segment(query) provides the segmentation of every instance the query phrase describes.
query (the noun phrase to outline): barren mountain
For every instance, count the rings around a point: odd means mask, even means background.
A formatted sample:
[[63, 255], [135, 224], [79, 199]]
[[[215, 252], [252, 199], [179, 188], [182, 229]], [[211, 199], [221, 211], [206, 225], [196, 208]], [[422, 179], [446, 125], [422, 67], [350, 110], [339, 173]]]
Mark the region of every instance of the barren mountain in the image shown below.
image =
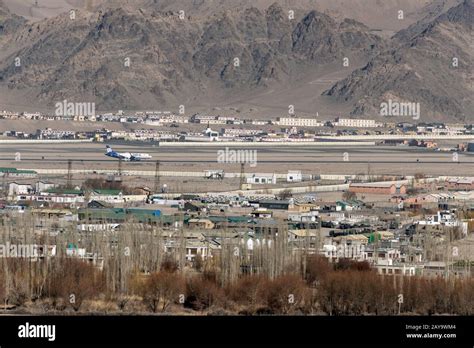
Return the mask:
[[[139, 109], [177, 105], [206, 101], [210, 103], [253, 90], [263, 89], [296, 78], [309, 69], [357, 55], [369, 57], [383, 47], [383, 40], [362, 24], [352, 20], [337, 22], [325, 14], [313, 10], [298, 21], [289, 19], [287, 13], [276, 3], [264, 11], [254, 8], [220, 12], [207, 18], [179, 18], [176, 14], [123, 8], [110, 9], [99, 15], [78, 11], [74, 20], [64, 15], [29, 24], [15, 34], [13, 40], [20, 49], [11, 53], [0, 65], [0, 85], [7, 86], [10, 91], [37, 91], [28, 97], [36, 103], [50, 106], [63, 99], [96, 102], [98, 109]], [[11, 64], [16, 56], [22, 59], [21, 68]]]
[[351, 102], [353, 115], [368, 115], [375, 116], [380, 114], [380, 104], [389, 100], [421, 103], [421, 119], [445, 119], [464, 121], [472, 120], [474, 103], [473, 74], [472, 66], [474, 54], [473, 38], [474, 6], [472, 0], [466, 0], [426, 24], [419, 23], [396, 36], [392, 47], [370, 60], [368, 64], [352, 73], [349, 77], [337, 83], [324, 94], [340, 102]]
[[24, 25], [26, 21], [25, 19], [10, 12], [7, 6], [0, 0], [0, 42], [4, 41], [7, 37], [13, 33], [23, 25]]
[[[397, 30], [404, 28], [420, 19], [425, 15], [422, 9], [433, 2], [446, 1], [442, 0], [349, 0], [277, 0], [285, 11], [293, 10], [302, 16], [312, 10], [327, 14], [336, 19], [341, 20], [348, 18], [354, 19], [374, 29]], [[102, 8], [111, 7], [125, 7], [151, 9], [159, 11], [177, 11], [182, 10], [192, 16], [208, 16], [226, 10], [234, 11], [244, 8], [254, 7], [263, 11], [273, 4], [275, 0], [106, 0], [99, 2]], [[406, 15], [403, 21], [397, 19], [398, 10], [403, 10]]]
[[[352, 0], [349, 6], [346, 0], [278, 0], [190, 0], [43, 0], [35, 4], [28, 0], [0, 0], [0, 106], [9, 109], [35, 109], [50, 111], [56, 102], [66, 99], [81, 102], [95, 102], [98, 110], [136, 109], [175, 109], [182, 104], [189, 110], [207, 111], [233, 108], [260, 115], [278, 116], [287, 112], [288, 104], [294, 104], [299, 114], [314, 115], [318, 112], [334, 115], [352, 114], [379, 117], [380, 104], [388, 99], [421, 102], [422, 119], [465, 119], [472, 108], [472, 0]], [[72, 20], [67, 11], [76, 7], [76, 17]], [[28, 21], [16, 14], [24, 14], [36, 21]], [[405, 13], [403, 21], [397, 18], [400, 9]], [[289, 19], [290, 9], [295, 11], [295, 19]], [[458, 58], [458, 67], [453, 67], [453, 58]], [[185, 11], [184, 19], [178, 16], [181, 10]], [[390, 41], [388, 36], [400, 29]], [[343, 67], [343, 58], [351, 62]]]

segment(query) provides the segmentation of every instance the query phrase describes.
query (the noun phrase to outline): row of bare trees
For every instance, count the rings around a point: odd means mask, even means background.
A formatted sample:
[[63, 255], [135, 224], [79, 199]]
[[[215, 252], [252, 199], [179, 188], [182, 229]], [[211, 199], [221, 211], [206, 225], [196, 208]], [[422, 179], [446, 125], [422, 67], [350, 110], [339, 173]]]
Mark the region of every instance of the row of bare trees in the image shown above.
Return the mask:
[[[167, 229], [162, 226], [151, 226], [131, 221], [114, 230], [78, 231], [75, 223], [54, 222], [26, 213], [21, 216], [3, 216], [0, 220], [0, 243], [53, 245], [57, 248], [55, 257], [23, 258], [0, 257], [0, 305], [37, 308], [42, 311], [89, 311], [93, 302], [100, 311], [147, 312], [199, 312], [221, 310], [231, 313], [257, 314], [262, 313], [304, 313], [337, 315], [414, 313], [419, 314], [449, 313], [454, 314], [474, 314], [474, 279], [431, 279], [419, 277], [379, 276], [367, 264], [343, 260], [335, 264], [329, 264], [325, 258], [312, 255], [303, 243], [296, 252], [294, 246], [289, 246], [287, 230], [281, 227], [277, 233], [264, 233], [255, 240], [252, 250], [247, 247], [248, 240], [228, 237], [227, 230], [223, 228], [219, 239], [221, 248], [209, 260], [196, 257], [192, 267], [186, 260], [186, 237], [183, 229]], [[89, 254], [84, 260], [66, 255], [66, 249], [72, 246], [86, 249]], [[164, 247], [171, 237], [174, 247], [166, 252]], [[404, 302], [398, 303], [401, 294]]]
[[[89, 312], [91, 303], [101, 302], [105, 311], [131, 313], [135, 312], [152, 313], [218, 313], [254, 315], [265, 314], [373, 315], [420, 314], [430, 315], [437, 314], [474, 315], [474, 280], [470, 278], [453, 279], [394, 276], [380, 276], [372, 269], [348, 262], [345, 267], [338, 267], [317, 256], [311, 256], [307, 263], [305, 276], [293, 273], [286, 273], [273, 278], [260, 274], [242, 275], [234, 281], [222, 286], [214, 270], [183, 273], [169, 260], [163, 263], [161, 270], [145, 275], [137, 272], [131, 275], [129, 292], [125, 293], [106, 287], [105, 270], [99, 270], [94, 266], [78, 259], [59, 258], [51, 262], [49, 275], [34, 270], [30, 275], [27, 260], [3, 260], [3, 266], [0, 272], [0, 301], [5, 304], [33, 308], [43, 312], [68, 310], [78, 312]], [[34, 297], [28, 290], [28, 286], [32, 286]]]

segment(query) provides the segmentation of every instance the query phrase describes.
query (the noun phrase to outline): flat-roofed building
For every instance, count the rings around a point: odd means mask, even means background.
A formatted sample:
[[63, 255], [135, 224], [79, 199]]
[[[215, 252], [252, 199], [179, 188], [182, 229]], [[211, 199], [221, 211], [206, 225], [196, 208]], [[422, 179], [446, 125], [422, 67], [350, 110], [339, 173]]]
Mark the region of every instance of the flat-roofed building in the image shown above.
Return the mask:
[[369, 128], [376, 127], [379, 125], [374, 121], [376, 120], [364, 119], [355, 119], [341, 118], [337, 118], [336, 121], [336, 125], [340, 127], [362, 128]]
[[313, 118], [309, 118], [289, 117], [282, 117], [277, 119], [277, 124], [281, 126], [287, 126], [308, 127], [322, 127], [323, 123], [319, 122], [317, 119]]

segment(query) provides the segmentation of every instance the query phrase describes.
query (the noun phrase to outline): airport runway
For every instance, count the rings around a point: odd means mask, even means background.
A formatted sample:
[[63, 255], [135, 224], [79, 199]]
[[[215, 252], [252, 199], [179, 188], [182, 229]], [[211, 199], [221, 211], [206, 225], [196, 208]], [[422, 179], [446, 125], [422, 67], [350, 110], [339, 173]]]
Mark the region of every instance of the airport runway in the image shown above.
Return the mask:
[[[453, 161], [453, 154], [449, 152], [437, 152], [424, 149], [386, 146], [363, 147], [347, 147], [306, 146], [249, 148], [241, 149], [249, 151], [256, 150], [257, 160], [257, 168], [251, 168], [253, 172], [272, 172], [283, 173], [290, 169], [299, 170], [313, 174], [383, 174], [412, 175], [419, 173], [430, 175], [458, 175], [467, 176], [474, 175], [474, 155], [460, 153], [458, 158], [459, 163]], [[97, 143], [81, 143], [79, 144], [4, 144], [0, 145], [0, 167], [12, 167], [34, 169], [45, 169], [66, 168], [68, 160], [72, 160], [74, 169], [106, 169], [117, 168], [118, 160], [105, 156], [105, 144]], [[228, 172], [239, 172], [239, 164], [216, 163], [218, 150], [224, 150], [226, 146], [221, 147], [163, 147], [148, 145], [141, 146], [133, 145], [114, 145], [113, 149], [118, 152], [133, 152], [148, 153], [153, 156], [152, 160], [144, 162], [122, 162], [123, 170], [153, 170], [158, 159], [162, 164], [162, 170], [183, 170], [196, 171], [210, 169], [223, 169]], [[15, 161], [15, 153], [21, 154], [21, 161]]]
[[[369, 159], [367, 160], [353, 160], [349, 161], [339, 160], [321, 160], [317, 159], [309, 160], [296, 160], [282, 159], [280, 160], [258, 160], [258, 163], [263, 164], [296, 164], [300, 163], [333, 164], [337, 163], [350, 165], [351, 164], [405, 164], [409, 163], [420, 164], [434, 164], [452, 166], [453, 164], [474, 165], [474, 162], [462, 162], [458, 163], [448, 162], [445, 160], [431, 161], [421, 160], [411, 161], [407, 160], [401, 161], [387, 161], [381, 160], [373, 161]], [[162, 163], [216, 163], [216, 160], [195, 159], [193, 160], [171, 160], [166, 159], [162, 160], [158, 160]], [[97, 159], [77, 159], [72, 161], [76, 162], [114, 163], [118, 163], [118, 159], [105, 159], [101, 160]], [[49, 159], [41, 159], [41, 163], [51, 163], [60, 162], [65, 163], [69, 162], [69, 159], [63, 159], [51, 158]], [[140, 163], [125, 161], [122, 163], [129, 163], [137, 165], [145, 165], [149, 163], [155, 163], [157, 160], [147, 160], [145, 161], [139, 161]], [[38, 158], [23, 158], [22, 161], [32, 163], [38, 161]], [[11, 158], [0, 158], [0, 161], [11, 161]]]

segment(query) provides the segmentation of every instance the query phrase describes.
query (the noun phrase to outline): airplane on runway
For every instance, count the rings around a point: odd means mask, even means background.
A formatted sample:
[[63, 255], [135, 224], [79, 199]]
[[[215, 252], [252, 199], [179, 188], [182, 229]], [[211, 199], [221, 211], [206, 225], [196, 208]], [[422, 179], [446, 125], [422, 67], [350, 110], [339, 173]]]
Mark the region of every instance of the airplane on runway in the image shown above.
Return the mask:
[[152, 158], [152, 156], [148, 154], [144, 153], [133, 153], [127, 152], [119, 153], [115, 151], [108, 145], [106, 147], [106, 151], [105, 155], [111, 157], [124, 160], [125, 161], [130, 161], [135, 162], [150, 159]]

